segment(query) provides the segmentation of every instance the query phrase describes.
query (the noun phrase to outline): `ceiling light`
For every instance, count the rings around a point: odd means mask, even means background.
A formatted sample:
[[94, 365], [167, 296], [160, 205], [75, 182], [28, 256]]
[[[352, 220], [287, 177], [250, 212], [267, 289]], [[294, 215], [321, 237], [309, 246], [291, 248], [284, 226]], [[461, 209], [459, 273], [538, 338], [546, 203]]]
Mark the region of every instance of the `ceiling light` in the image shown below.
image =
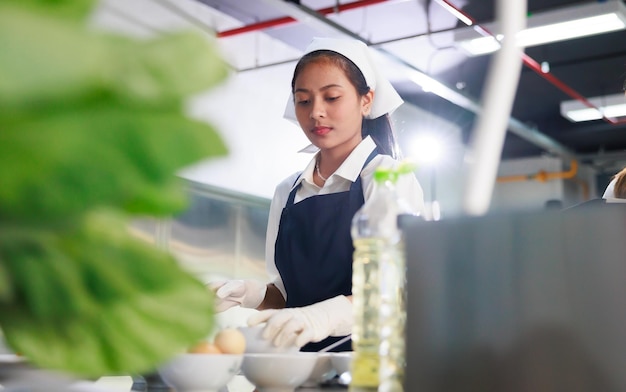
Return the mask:
[[461, 41], [457, 43], [459, 47], [472, 56], [478, 56], [487, 54], [492, 53], [500, 49], [500, 41], [502, 38], [502, 34], [497, 36], [489, 36], [470, 39]]
[[560, 107], [561, 114], [570, 121], [575, 122], [580, 122], [596, 120], [604, 118], [617, 118], [626, 116], [626, 98], [623, 93], [593, 98], [588, 99], [589, 103], [596, 107], [589, 107], [582, 102], [577, 100], [567, 101], [561, 102]]
[[409, 154], [419, 165], [436, 165], [442, 157], [443, 151], [442, 140], [433, 134], [429, 133], [423, 133], [414, 137], [412, 141], [409, 144]]
[[[626, 28], [626, 6], [620, 0], [603, 1], [534, 14], [527, 19], [527, 28], [519, 32], [516, 37], [518, 44], [523, 47], [527, 47], [621, 30]], [[499, 42], [491, 36], [476, 37], [475, 28], [466, 28], [455, 33], [455, 40], [458, 46], [472, 56], [477, 56], [493, 52], [499, 49]], [[492, 32], [497, 36], [500, 30], [497, 23], [483, 25], [486, 30]]]

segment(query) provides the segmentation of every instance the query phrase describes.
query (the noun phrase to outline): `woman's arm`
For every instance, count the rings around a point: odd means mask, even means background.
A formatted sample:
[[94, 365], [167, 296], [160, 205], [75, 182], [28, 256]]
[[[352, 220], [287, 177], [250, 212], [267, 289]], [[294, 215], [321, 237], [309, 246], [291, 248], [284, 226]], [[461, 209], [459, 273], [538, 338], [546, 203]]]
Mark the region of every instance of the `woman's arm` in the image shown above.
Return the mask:
[[264, 300], [262, 302], [257, 308], [258, 310], [273, 309], [280, 309], [285, 308], [286, 302], [280, 291], [272, 282], [267, 285], [267, 289]]

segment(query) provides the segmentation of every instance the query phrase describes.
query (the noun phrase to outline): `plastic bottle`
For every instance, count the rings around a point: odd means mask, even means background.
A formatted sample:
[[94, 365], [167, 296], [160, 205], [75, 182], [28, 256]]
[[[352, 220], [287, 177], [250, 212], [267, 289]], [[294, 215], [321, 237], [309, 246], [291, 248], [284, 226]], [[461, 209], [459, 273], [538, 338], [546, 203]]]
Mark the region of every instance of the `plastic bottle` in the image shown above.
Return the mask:
[[402, 239], [402, 232], [398, 226], [399, 218], [407, 214], [414, 215], [410, 208], [396, 193], [395, 183], [400, 173], [408, 171], [402, 166], [396, 169], [378, 168], [374, 174], [375, 189], [372, 195], [353, 217], [351, 233], [355, 249], [353, 260], [353, 283], [352, 290], [353, 298], [354, 322], [352, 337], [354, 353], [351, 370], [350, 391], [358, 392], [367, 391], [402, 391], [405, 357], [405, 322], [406, 318], [404, 245]]

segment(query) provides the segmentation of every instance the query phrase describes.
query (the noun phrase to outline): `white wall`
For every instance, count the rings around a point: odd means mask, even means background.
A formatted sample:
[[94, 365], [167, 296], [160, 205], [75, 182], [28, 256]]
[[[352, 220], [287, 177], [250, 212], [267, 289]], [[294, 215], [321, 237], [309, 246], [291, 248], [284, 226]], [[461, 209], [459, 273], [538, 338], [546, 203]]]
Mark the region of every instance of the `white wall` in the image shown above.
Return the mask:
[[232, 75], [226, 83], [206, 93], [193, 98], [189, 103], [189, 113], [195, 118], [203, 119], [214, 125], [222, 136], [229, 149], [229, 155], [223, 158], [204, 161], [189, 167], [179, 173], [182, 177], [236, 191], [263, 197], [271, 198], [275, 187], [282, 179], [305, 166], [311, 156], [297, 151], [310, 144], [299, 127], [282, 116], [289, 95], [291, 78], [294, 64], [287, 64]]
[[[544, 207], [546, 201], [552, 199], [564, 200], [563, 181], [553, 181], [541, 182], [533, 180], [525, 181], [505, 183], [498, 183], [494, 189], [491, 210], [498, 210], [521, 209], [540, 209]], [[542, 170], [548, 172], [557, 172], [562, 170], [562, 163], [560, 159], [552, 157], [546, 157], [520, 159], [501, 162], [498, 172], [498, 176], [533, 175]]]
[[[592, 168], [579, 165], [577, 175], [574, 179], [539, 181], [533, 179], [529, 180], [503, 183], [497, 183], [495, 188], [491, 207], [491, 211], [512, 210], [536, 210], [545, 208], [546, 201], [554, 199], [562, 201], [564, 208], [586, 201], [585, 196], [592, 198], [597, 197], [595, 190], [595, 172]], [[544, 156], [540, 157], [502, 161], [497, 176], [505, 176], [526, 175], [533, 176], [542, 171], [554, 173], [570, 170], [570, 162], [557, 157]], [[590, 192], [585, 195], [585, 188]]]

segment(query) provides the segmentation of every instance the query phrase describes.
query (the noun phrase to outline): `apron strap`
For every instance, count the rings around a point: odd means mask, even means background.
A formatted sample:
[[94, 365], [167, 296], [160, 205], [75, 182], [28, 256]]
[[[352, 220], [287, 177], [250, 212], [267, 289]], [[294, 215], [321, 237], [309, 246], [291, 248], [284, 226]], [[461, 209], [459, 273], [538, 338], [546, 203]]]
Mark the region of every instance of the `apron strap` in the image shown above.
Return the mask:
[[[301, 181], [298, 185], [293, 188], [288, 197], [285, 207], [288, 207], [294, 204], [295, 196], [298, 190], [301, 186]], [[362, 167], [361, 171], [379, 154], [377, 146], [369, 155]], [[357, 180], [351, 184], [350, 189], [356, 185], [361, 179], [360, 173]], [[301, 173], [294, 182], [294, 186], [297, 183], [301, 176]]]

